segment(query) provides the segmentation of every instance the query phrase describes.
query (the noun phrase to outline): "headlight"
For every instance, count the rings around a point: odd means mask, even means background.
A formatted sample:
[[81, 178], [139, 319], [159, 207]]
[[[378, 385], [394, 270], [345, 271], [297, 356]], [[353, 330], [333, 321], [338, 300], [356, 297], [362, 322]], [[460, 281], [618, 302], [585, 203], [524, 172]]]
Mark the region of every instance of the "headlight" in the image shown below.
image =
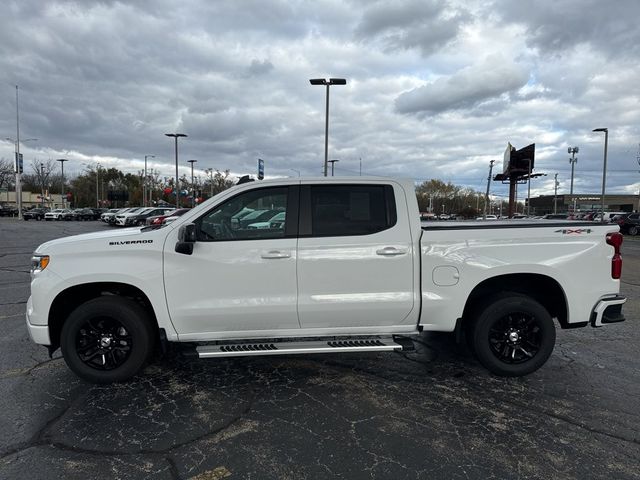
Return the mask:
[[43, 270], [48, 266], [50, 259], [49, 255], [34, 255], [31, 260], [31, 273], [35, 273], [39, 272]]

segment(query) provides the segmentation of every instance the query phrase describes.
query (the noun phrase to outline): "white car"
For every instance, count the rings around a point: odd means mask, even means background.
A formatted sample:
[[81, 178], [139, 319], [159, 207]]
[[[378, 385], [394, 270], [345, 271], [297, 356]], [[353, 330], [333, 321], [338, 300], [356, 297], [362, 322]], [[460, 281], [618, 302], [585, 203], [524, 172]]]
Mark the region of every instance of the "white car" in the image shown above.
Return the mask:
[[286, 219], [286, 212], [280, 212], [267, 221], [253, 223], [248, 225], [247, 228], [252, 229], [266, 229], [271, 228], [273, 229], [282, 228]]
[[137, 208], [132, 208], [125, 212], [120, 213], [115, 216], [115, 226], [125, 226], [127, 217], [141, 213], [146, 211], [151, 210], [155, 207], [135, 207]]
[[[495, 215], [486, 215], [486, 221], [487, 220], [498, 220], [498, 217]], [[484, 220], [485, 218], [482, 216], [478, 217], [477, 216], [476, 220]]]
[[55, 209], [51, 211], [46, 213], [45, 214], [44, 218], [46, 221], [55, 220], [62, 220], [62, 216], [67, 213], [71, 211], [67, 209]]

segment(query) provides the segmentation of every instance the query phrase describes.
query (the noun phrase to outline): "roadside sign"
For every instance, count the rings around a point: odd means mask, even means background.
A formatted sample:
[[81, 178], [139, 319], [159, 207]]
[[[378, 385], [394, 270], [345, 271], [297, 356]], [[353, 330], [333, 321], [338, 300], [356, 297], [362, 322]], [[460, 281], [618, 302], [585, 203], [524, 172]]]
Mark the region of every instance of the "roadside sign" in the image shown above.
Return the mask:
[[258, 179], [260, 180], [264, 179], [264, 162], [262, 159], [258, 159]]

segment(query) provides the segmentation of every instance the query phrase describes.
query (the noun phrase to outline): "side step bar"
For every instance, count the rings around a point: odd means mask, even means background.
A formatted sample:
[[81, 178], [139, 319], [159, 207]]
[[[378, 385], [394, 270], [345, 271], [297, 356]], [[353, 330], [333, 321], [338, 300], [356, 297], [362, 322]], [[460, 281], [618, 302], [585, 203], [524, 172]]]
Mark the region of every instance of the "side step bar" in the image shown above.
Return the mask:
[[355, 352], [378, 351], [387, 351], [402, 350], [404, 346], [395, 342], [393, 337], [378, 337], [374, 338], [359, 338], [340, 340], [324, 340], [302, 341], [298, 342], [286, 341], [242, 343], [231, 343], [215, 345], [203, 345], [195, 347], [198, 358], [269, 355], [279, 355], [321, 353]]

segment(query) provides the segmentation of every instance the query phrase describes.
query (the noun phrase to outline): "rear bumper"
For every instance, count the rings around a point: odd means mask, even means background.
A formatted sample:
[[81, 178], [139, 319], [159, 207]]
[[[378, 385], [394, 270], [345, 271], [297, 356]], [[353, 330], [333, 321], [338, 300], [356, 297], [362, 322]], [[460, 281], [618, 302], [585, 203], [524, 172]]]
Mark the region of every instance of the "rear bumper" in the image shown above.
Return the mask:
[[622, 305], [627, 301], [626, 297], [616, 295], [618, 296], [602, 299], [595, 305], [590, 318], [590, 323], [592, 327], [600, 327], [606, 324], [621, 322], [625, 320], [624, 314], [622, 312]]

